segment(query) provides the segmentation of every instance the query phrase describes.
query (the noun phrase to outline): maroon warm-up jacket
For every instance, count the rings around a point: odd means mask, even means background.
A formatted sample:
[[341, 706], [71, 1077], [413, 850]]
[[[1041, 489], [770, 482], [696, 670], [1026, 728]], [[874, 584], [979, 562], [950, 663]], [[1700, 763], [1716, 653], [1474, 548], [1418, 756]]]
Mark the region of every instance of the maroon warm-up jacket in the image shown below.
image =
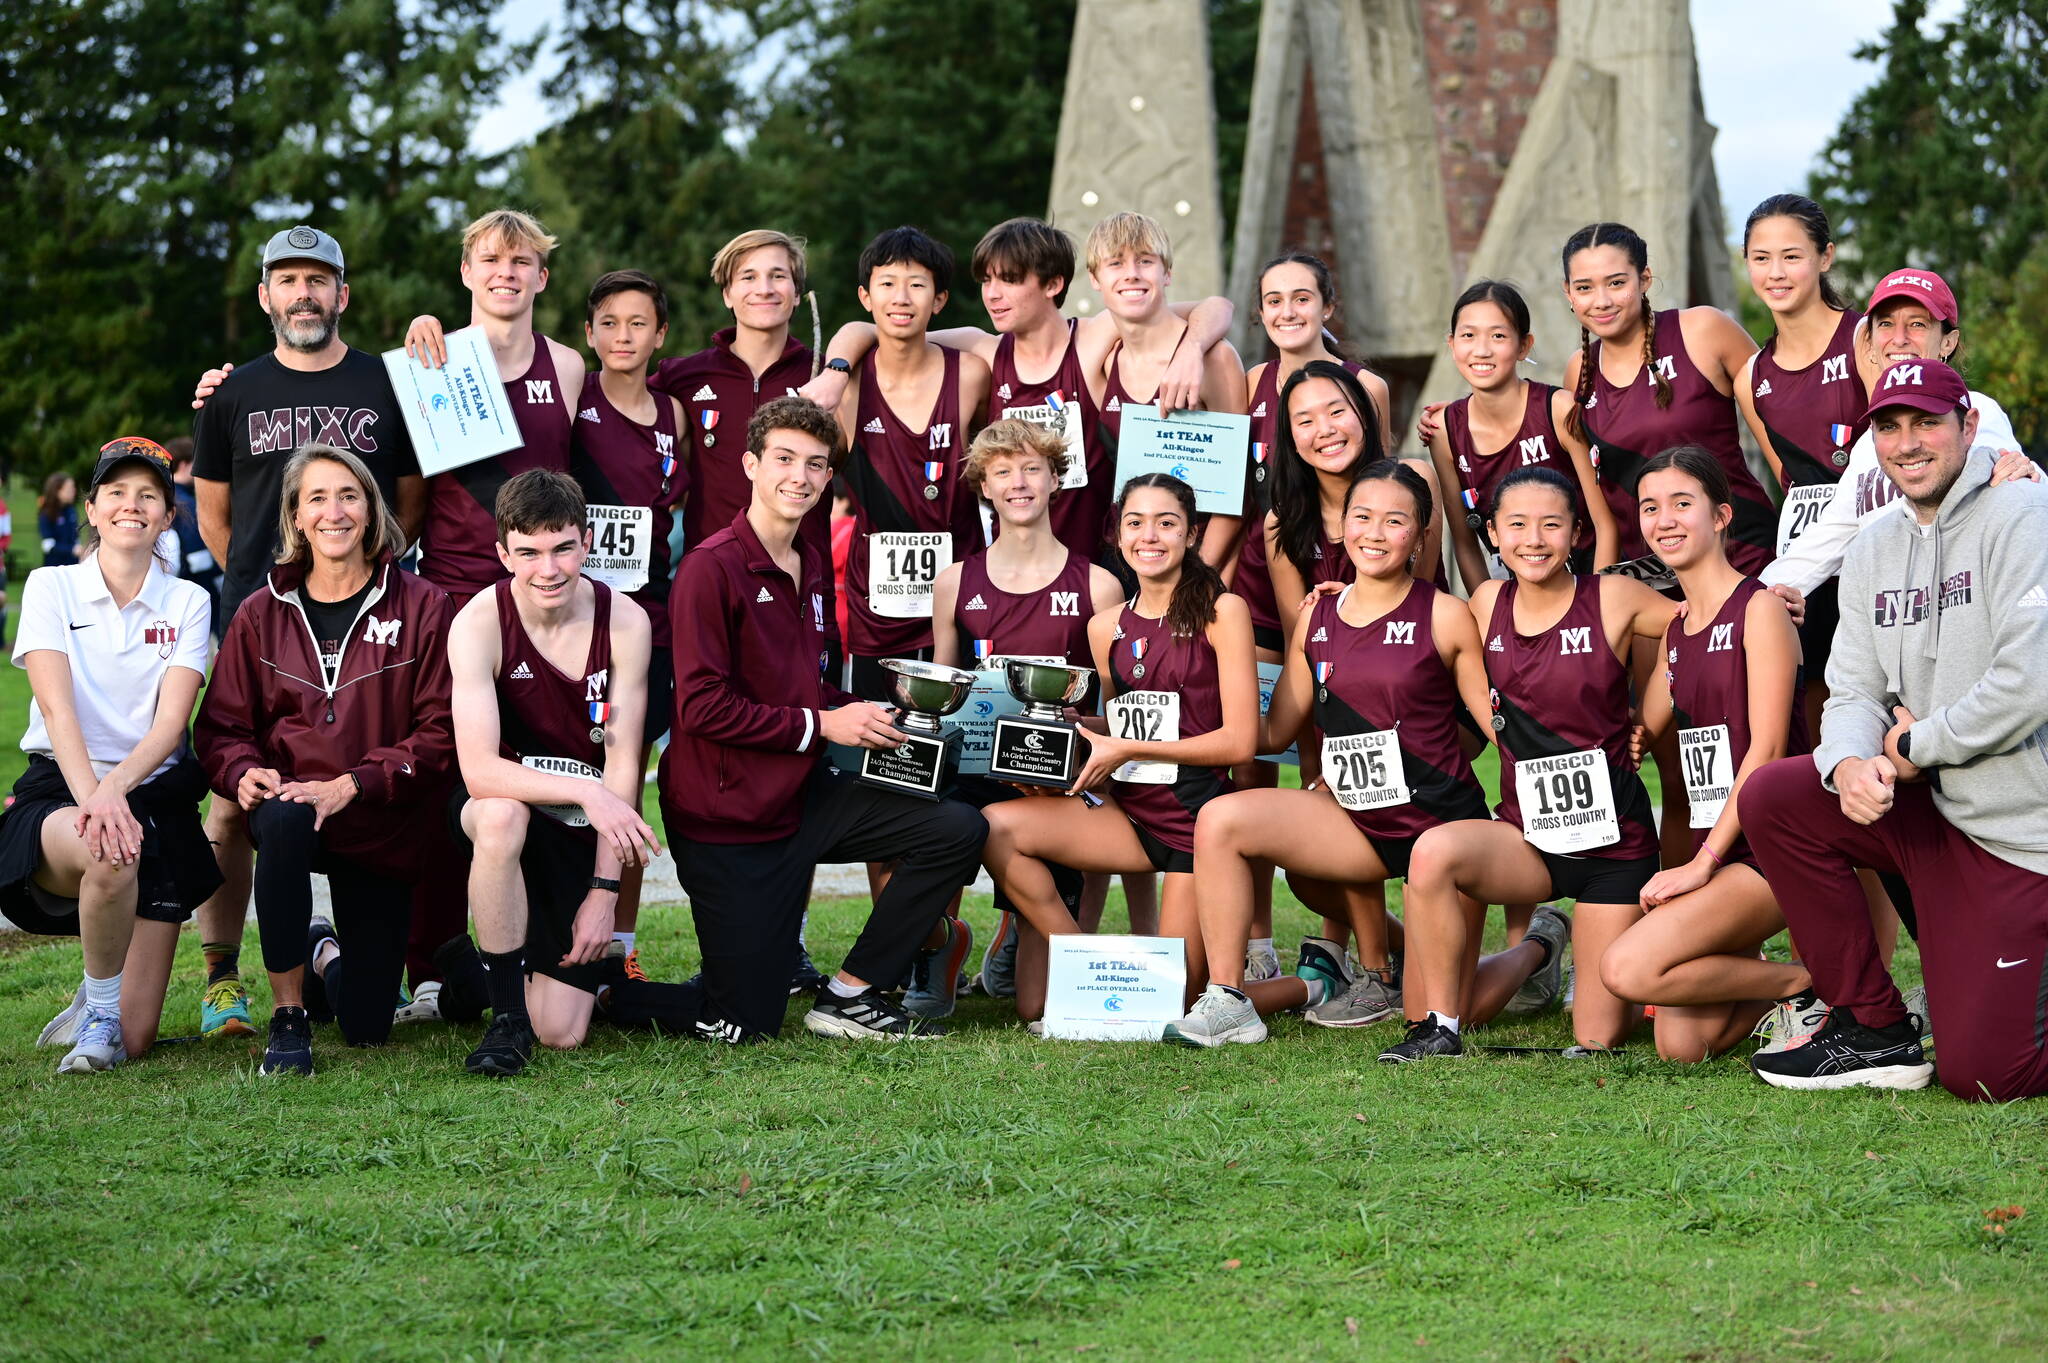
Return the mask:
[[322, 828], [323, 848], [390, 875], [415, 872], [445, 848], [443, 804], [456, 774], [446, 642], [453, 609], [443, 590], [401, 569], [387, 555], [373, 567], [373, 587], [344, 641], [333, 688], [326, 683], [313, 631], [300, 605], [301, 566], [274, 567], [267, 585], [244, 600], [227, 631], [193, 729], [194, 746], [214, 791], [230, 800], [248, 769], [272, 767], [287, 780], [326, 780], [351, 772], [362, 793]]
[[856, 700], [821, 676], [830, 607], [825, 593], [830, 561], [800, 535], [801, 585], [775, 564], [743, 513], [682, 559], [669, 599], [675, 679], [672, 737], [659, 769], [660, 789], [669, 836], [720, 844], [761, 843], [789, 836], [798, 828], [805, 788], [824, 749], [818, 712]]

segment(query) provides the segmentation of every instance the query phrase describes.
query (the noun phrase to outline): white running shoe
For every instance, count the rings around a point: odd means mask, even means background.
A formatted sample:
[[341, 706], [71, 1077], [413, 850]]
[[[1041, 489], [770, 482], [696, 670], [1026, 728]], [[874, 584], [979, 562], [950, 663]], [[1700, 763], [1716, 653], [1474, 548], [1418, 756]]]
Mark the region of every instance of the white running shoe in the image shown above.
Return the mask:
[[85, 987], [82, 980], [71, 1003], [48, 1022], [39, 1034], [36, 1045], [40, 1047], [69, 1047], [73, 1044], [85, 1014]]
[[442, 987], [440, 980], [422, 982], [409, 1001], [398, 1006], [394, 1013], [394, 1024], [438, 1022], [442, 1020], [439, 1000]]
[[89, 1074], [110, 1069], [124, 1062], [127, 1058], [123, 1044], [120, 1015], [88, 1008], [78, 1029], [75, 1043], [59, 1063], [57, 1074]]
[[1278, 978], [1282, 972], [1276, 948], [1269, 943], [1262, 948], [1248, 948], [1245, 961], [1244, 978], [1248, 984]]
[[1175, 1044], [1204, 1047], [1218, 1047], [1229, 1043], [1254, 1044], [1267, 1040], [1268, 1029], [1248, 997], [1238, 991], [1212, 983], [1196, 1001], [1188, 1014], [1165, 1028], [1162, 1040]]
[[1766, 1042], [1757, 1049], [1757, 1055], [1786, 1051], [1804, 1044], [1827, 1024], [1832, 1009], [1810, 990], [1780, 1001], [1760, 1019], [1752, 1035]]

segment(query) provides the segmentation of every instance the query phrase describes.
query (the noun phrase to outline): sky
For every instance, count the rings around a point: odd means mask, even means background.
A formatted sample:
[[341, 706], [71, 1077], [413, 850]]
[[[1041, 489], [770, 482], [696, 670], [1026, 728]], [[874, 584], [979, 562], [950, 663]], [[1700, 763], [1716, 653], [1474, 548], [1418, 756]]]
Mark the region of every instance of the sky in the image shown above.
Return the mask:
[[[1804, 189], [1808, 172], [1855, 95], [1874, 78], [1875, 66], [1853, 59], [1855, 47], [1882, 34], [1893, 8], [1884, 0], [1691, 0], [1695, 46], [1707, 117], [1719, 128], [1714, 159], [1731, 234], [1752, 206], [1773, 193]], [[494, 152], [522, 140], [532, 130], [532, 110], [540, 105], [540, 84], [551, 65], [545, 53], [536, 67], [508, 84], [500, 103], [480, 120], [472, 141], [479, 151]], [[560, 0], [511, 0], [502, 24], [510, 37], [525, 37], [560, 17]], [[1932, 7], [1932, 21], [1943, 20], [1959, 10], [1962, 0], [1938, 0]]]

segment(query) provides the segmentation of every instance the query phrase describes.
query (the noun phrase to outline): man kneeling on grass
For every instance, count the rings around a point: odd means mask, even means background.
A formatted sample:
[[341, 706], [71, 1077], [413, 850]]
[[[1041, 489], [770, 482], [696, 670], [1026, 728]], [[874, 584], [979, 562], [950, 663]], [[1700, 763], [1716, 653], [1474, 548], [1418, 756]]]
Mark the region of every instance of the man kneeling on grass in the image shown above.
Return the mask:
[[895, 984], [936, 928], [956, 889], [972, 881], [987, 828], [979, 811], [957, 801], [930, 802], [868, 786], [821, 763], [826, 743], [889, 749], [904, 741], [887, 708], [851, 696], [825, 680], [828, 559], [797, 532], [830, 483], [841, 432], [835, 417], [807, 398], [787, 397], [763, 405], [750, 421], [741, 466], [752, 487], [748, 508], [683, 558], [670, 599], [675, 665], [674, 736], [660, 767], [661, 803], [700, 942], [707, 1015], [731, 1042], [780, 1030], [812, 873], [818, 862], [891, 861], [898, 863], [855, 945], [804, 1020], [809, 1031], [828, 1036], [894, 1039], [937, 1034], [936, 1026], [911, 1018], [879, 988]]
[[661, 849], [637, 808], [651, 634], [647, 615], [633, 600], [583, 576], [589, 521], [580, 488], [566, 473], [534, 469], [507, 481], [497, 497], [498, 555], [512, 577], [475, 596], [457, 615], [449, 638], [456, 748], [464, 785], [454, 793], [450, 811], [474, 849], [468, 896], [494, 1018], [482, 1042], [466, 1061], [469, 1072], [508, 1077], [522, 1071], [536, 1043], [571, 1049], [583, 1041], [601, 993], [626, 984], [623, 964], [608, 955], [622, 866], [640, 866]]

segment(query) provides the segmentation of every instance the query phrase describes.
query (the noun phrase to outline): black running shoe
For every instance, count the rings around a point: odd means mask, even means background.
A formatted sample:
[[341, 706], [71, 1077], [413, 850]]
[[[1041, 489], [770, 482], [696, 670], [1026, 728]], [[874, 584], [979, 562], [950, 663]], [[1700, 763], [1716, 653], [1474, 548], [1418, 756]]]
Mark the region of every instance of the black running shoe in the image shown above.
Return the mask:
[[1800, 1045], [1781, 1051], [1759, 1051], [1750, 1058], [1751, 1069], [1765, 1082], [1778, 1087], [1803, 1090], [1860, 1087], [1915, 1090], [1928, 1086], [1934, 1067], [1927, 1061], [1921, 1039], [1921, 1018], [1909, 1013], [1897, 1022], [1877, 1029], [1859, 1022], [1847, 1007], [1834, 1007], [1826, 1025]]
[[799, 956], [789, 987], [789, 995], [793, 997], [808, 993], [816, 993], [824, 989], [828, 977], [817, 968], [806, 951], [800, 947]]
[[442, 986], [439, 1001], [441, 1017], [450, 1023], [468, 1023], [481, 1019], [488, 1007], [488, 983], [483, 964], [471, 938], [465, 933], [444, 943], [432, 953], [433, 964], [441, 972]]
[[312, 1026], [306, 1010], [302, 1008], [281, 1007], [276, 1009], [270, 1022], [268, 1044], [258, 1072], [265, 1075], [312, 1075], [315, 1069], [312, 1050]]
[[512, 1077], [522, 1073], [537, 1042], [526, 1014], [495, 1015], [480, 1044], [466, 1060], [465, 1067], [469, 1073], [497, 1077]]
[[853, 1039], [910, 1040], [932, 1039], [946, 1034], [943, 1025], [910, 1015], [895, 1001], [878, 988], [870, 987], [852, 998], [840, 998], [829, 989], [821, 989], [814, 1004], [804, 1018], [804, 1026], [812, 1033], [823, 1036]]
[[1381, 1052], [1377, 1059], [1383, 1063], [1397, 1064], [1412, 1062], [1435, 1056], [1457, 1057], [1464, 1054], [1461, 1037], [1458, 1032], [1426, 1018], [1409, 1024], [1403, 1040]]

